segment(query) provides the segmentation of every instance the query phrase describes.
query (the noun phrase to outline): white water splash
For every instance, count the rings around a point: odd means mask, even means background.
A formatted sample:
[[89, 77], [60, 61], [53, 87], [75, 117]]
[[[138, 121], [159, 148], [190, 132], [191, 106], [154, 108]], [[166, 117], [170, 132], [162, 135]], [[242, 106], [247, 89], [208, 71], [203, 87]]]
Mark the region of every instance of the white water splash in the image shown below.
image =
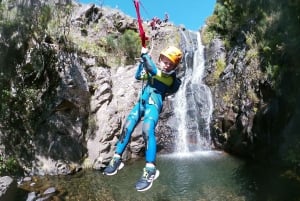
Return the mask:
[[[209, 127], [213, 106], [210, 89], [206, 85], [202, 83], [202, 79], [204, 71], [204, 48], [201, 42], [200, 32], [194, 33], [188, 32], [188, 36], [183, 32], [182, 32], [186, 47], [189, 51], [185, 55], [185, 74], [182, 85], [176, 95], [174, 102], [175, 114], [178, 124], [177, 131], [178, 129], [178, 135], [176, 141], [176, 152], [185, 153], [193, 151], [210, 150], [211, 144], [210, 129]], [[189, 58], [193, 58], [193, 62], [190, 62]], [[196, 42], [192, 39], [196, 37]]]

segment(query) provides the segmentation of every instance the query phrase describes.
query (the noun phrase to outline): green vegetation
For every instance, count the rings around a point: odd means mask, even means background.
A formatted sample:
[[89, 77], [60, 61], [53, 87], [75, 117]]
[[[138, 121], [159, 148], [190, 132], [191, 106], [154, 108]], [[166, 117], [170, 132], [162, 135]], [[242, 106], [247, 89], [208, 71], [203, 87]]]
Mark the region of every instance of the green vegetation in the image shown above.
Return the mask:
[[[273, 98], [281, 101], [280, 109], [281, 111], [278, 121], [283, 124], [281, 129], [285, 129], [286, 124], [299, 108], [300, 88], [298, 87], [300, 84], [300, 73], [298, 61], [300, 46], [300, 0], [290, 0], [286, 1], [278, 0], [252, 0], [248, 1], [240, 0], [217, 0], [214, 12], [212, 16], [207, 19], [207, 25], [202, 31], [203, 42], [208, 45], [215, 37], [222, 39], [227, 50], [230, 51], [233, 47], [238, 46], [246, 45], [246, 64], [259, 67], [259, 73], [252, 72], [251, 75], [255, 75], [259, 80], [260, 76], [264, 77], [275, 93]], [[282, 154], [285, 159], [283, 161], [293, 167], [291, 171], [289, 171], [289, 175], [298, 175], [297, 178], [300, 178], [299, 161], [299, 146], [300, 138], [293, 136], [293, 140], [289, 140], [290, 135], [283, 138], [288, 142], [283, 142], [280, 136], [275, 136], [276, 134], [272, 132], [272, 138], [278, 138], [278, 142], [285, 143], [286, 150], [281, 150]], [[258, 102], [256, 93], [251, 89], [247, 92], [247, 96], [254, 102]], [[280, 131], [276, 130], [277, 135], [286, 135], [285, 131]], [[215, 75], [218, 75], [221, 68], [217, 68]], [[279, 147], [282, 145], [275, 145], [271, 145], [275, 147]], [[255, 107], [255, 112], [259, 109]], [[288, 131], [291, 132], [299, 132], [297, 131]]]
[[125, 32], [120, 38], [118, 42], [118, 47], [122, 49], [122, 52], [124, 52], [126, 57], [126, 64], [130, 64], [134, 63], [134, 61], [137, 55], [139, 55], [141, 44], [139, 36], [139, 34], [131, 30], [126, 30]]
[[17, 160], [15, 158], [11, 157], [5, 159], [4, 157], [0, 155], [0, 176], [11, 175], [18, 175], [22, 172], [21, 169], [18, 164]]
[[[126, 30], [123, 34], [119, 36], [115, 34], [110, 34], [104, 37], [99, 38], [96, 42], [84, 39], [82, 40], [78, 40], [74, 41], [74, 44], [77, 44], [78, 50], [100, 58], [104, 58], [106, 60], [110, 58], [116, 60], [112, 62], [116, 65], [122, 65], [120, 64], [126, 65], [135, 63], [135, 59], [138, 54], [139, 56], [140, 46], [141, 46], [140, 39], [138, 33], [131, 30]], [[73, 41], [75, 39], [71, 37]]]
[[[71, 21], [72, 5], [37, 4], [33, 6], [28, 7], [20, 1], [17, 6], [8, 9], [8, 2], [0, 1], [0, 116], [0, 143], [5, 145], [5, 150], [9, 153], [1, 153], [0, 164], [0, 174], [9, 173], [13, 174], [19, 161], [30, 163], [30, 157], [34, 153], [32, 143], [36, 133], [37, 125], [44, 119], [41, 115], [44, 109], [50, 107], [51, 104], [45, 94], [49, 90], [57, 88], [57, 71], [54, 69], [57, 62], [57, 49], [69, 53], [88, 54], [96, 57], [100, 65], [109, 66], [108, 64], [115, 66], [121, 64], [131, 64], [135, 63], [135, 57], [139, 55], [141, 45], [139, 35], [134, 31], [126, 29], [124, 33], [120, 33], [107, 25], [107, 20], [102, 20], [97, 24], [86, 25], [90, 30], [93, 28], [97, 33], [102, 31], [107, 33], [95, 40], [91, 40], [87, 37], [78, 36], [72, 32]], [[28, 57], [31, 62], [26, 62]], [[44, 43], [47, 39], [49, 43]], [[82, 29], [88, 28], [83, 26]], [[109, 62], [112, 57], [113, 61]]]
[[274, 89], [278, 85], [280, 85], [281, 76], [292, 69], [296, 71], [296, 52], [299, 52], [300, 40], [299, 12], [300, 8], [300, 1], [287, 1], [287, 2], [278, 0], [272, 1], [267, 1], [253, 0], [249, 1], [235, 0], [218, 0], [215, 9], [214, 14], [206, 20], [208, 25], [203, 31], [204, 40], [207, 45], [214, 37], [219, 37], [224, 40], [227, 48], [230, 48], [237, 43], [237, 37], [240, 37], [240, 33], [244, 33], [245, 41], [249, 47], [247, 55], [249, 59], [258, 58], [262, 61], [261, 66], [262, 70], [266, 72], [269, 78], [274, 85]]
[[[17, 159], [21, 158], [26, 161], [26, 156], [30, 154], [23, 151], [33, 149], [31, 142], [35, 133], [36, 125], [39, 120], [42, 108], [46, 103], [42, 103], [42, 98], [45, 88], [42, 84], [55, 88], [57, 80], [45, 81], [49, 77], [54, 78], [53, 69], [57, 58], [54, 50], [44, 44], [45, 36], [50, 36], [61, 50], [80, 53], [87, 53], [98, 58], [106, 65], [108, 59], [115, 59], [109, 64], [135, 64], [135, 57], [139, 55], [141, 45], [138, 33], [128, 29], [123, 33], [119, 33], [111, 27], [107, 28], [107, 34], [99, 35], [95, 41], [72, 35], [70, 21], [70, 15], [73, 9], [71, 5], [64, 6], [42, 5], [28, 8], [24, 4], [9, 10], [6, 4], [0, 1], [0, 124], [1, 143], [6, 144], [6, 148], [13, 151], [8, 158], [0, 157], [0, 174], [11, 171], [16, 168]], [[216, 37], [222, 39], [227, 49], [231, 48], [242, 41], [246, 46], [246, 59], [248, 65], [257, 64], [266, 75], [268, 80], [276, 91], [289, 105], [287, 114], [295, 108], [299, 94], [299, 87], [300, 81], [299, 76], [298, 57], [300, 45], [300, 0], [294, 0], [285, 1], [279, 0], [217, 0], [214, 13], [207, 21], [207, 26], [202, 31], [203, 44], [208, 44]], [[287, 152], [287, 160], [295, 166], [299, 164], [298, 150], [300, 145], [295, 142], [296, 146], [291, 146]], [[226, 67], [226, 57], [216, 61], [216, 70], [213, 75], [213, 81], [216, 82]], [[259, 102], [256, 93], [251, 89], [247, 92], [248, 97], [255, 102]], [[223, 96], [223, 101], [229, 104], [234, 93], [228, 93]], [[91, 25], [98, 33], [106, 27], [102, 26]], [[26, 56], [31, 56], [31, 64], [26, 64]], [[106, 23], [102, 19], [100, 23]], [[237, 91], [238, 85], [233, 91]], [[180, 39], [175, 37], [176, 42]], [[30, 51], [30, 55], [25, 55]]]
[[221, 58], [217, 60], [216, 63], [216, 71], [215, 69], [213, 77], [215, 83], [218, 79], [219, 79], [221, 74], [224, 70], [226, 66], [225, 58]]
[[[1, 34], [0, 47], [0, 132], [1, 136], [0, 140], [1, 144], [5, 144], [5, 150], [9, 153], [1, 153], [0, 166], [0, 174], [7, 173], [13, 174], [19, 171], [17, 159], [21, 158], [24, 163], [29, 156], [33, 148], [31, 142], [35, 133], [36, 124], [40, 121], [41, 100], [42, 92], [45, 88], [44, 84], [48, 77], [56, 77], [51, 75], [51, 70], [55, 64], [55, 60], [54, 51], [48, 46], [44, 44], [45, 36], [49, 33], [48, 24], [52, 19], [51, 15], [53, 7], [49, 5], [41, 5], [33, 7], [28, 7], [22, 4], [7, 10], [7, 3], [0, 3], [0, 10], [2, 10], [0, 17], [0, 32]], [[30, 57], [31, 63], [26, 63], [26, 57]], [[46, 83], [47, 86], [55, 85], [55, 83]]]

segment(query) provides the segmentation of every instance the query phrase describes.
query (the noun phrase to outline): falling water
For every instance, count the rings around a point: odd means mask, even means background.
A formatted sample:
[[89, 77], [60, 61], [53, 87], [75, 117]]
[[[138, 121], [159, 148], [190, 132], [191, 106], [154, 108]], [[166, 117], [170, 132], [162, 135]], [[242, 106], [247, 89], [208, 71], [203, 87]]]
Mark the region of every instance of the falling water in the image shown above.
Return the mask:
[[209, 126], [213, 107], [210, 89], [202, 82], [202, 78], [204, 70], [204, 48], [201, 42], [200, 33], [188, 32], [182, 32], [183, 38], [184, 38], [183, 45], [186, 52], [183, 60], [185, 70], [182, 85], [176, 95], [174, 101], [175, 115], [178, 123], [177, 132], [177, 139], [176, 152], [185, 153], [192, 151], [209, 150], [211, 146], [210, 130]]

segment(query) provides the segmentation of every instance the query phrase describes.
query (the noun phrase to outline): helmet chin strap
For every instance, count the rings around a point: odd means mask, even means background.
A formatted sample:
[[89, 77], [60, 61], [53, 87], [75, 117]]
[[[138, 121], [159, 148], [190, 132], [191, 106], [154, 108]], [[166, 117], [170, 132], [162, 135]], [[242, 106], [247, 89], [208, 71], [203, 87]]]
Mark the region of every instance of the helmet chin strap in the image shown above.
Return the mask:
[[168, 72], [167, 72], [163, 70], [161, 71], [165, 74], [170, 75], [175, 72], [175, 68], [174, 70], [172, 70]]

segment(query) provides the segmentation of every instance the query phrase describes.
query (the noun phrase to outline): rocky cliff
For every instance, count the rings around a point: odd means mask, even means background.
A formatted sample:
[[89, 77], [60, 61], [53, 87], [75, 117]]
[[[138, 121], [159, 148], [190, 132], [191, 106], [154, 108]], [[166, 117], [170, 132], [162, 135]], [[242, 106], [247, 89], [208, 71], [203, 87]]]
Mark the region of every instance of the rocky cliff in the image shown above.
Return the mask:
[[299, 82], [299, 77], [296, 51], [299, 52], [299, 15], [300, 1], [264, 1], [254, 0], [245, 2], [237, 1], [218, 0], [213, 14], [207, 21], [208, 26], [202, 31], [204, 41], [208, 39], [206, 57], [207, 75], [205, 80], [212, 90], [215, 104], [212, 126], [212, 135], [215, 145], [233, 154], [269, 163], [277, 167], [284, 166], [292, 169], [294, 176], [298, 174], [299, 157], [297, 156], [299, 152], [298, 128], [297, 120], [299, 108], [299, 90], [297, 86]]
[[[4, 157], [12, 156], [12, 151], [25, 172], [32, 174], [69, 174], [83, 167], [92, 167], [99, 170], [105, 165], [113, 154], [115, 144], [126, 116], [137, 100], [143, 83], [137, 82], [134, 78], [136, 67], [139, 61], [140, 42], [137, 31], [137, 22], [120, 11], [94, 5], [68, 4], [62, 5], [63, 11], [57, 8], [57, 4], [44, 7], [38, 7], [42, 12], [53, 9], [63, 20], [57, 21], [49, 20], [48, 25], [54, 26], [42, 35], [29, 35], [28, 40], [23, 42], [23, 59], [21, 58], [15, 77], [11, 77], [9, 86], [13, 87], [22, 100], [16, 100], [15, 107], [24, 108], [22, 113], [10, 111], [15, 120], [6, 120], [1, 127], [3, 149], [2, 153]], [[153, 30], [149, 23], [145, 22], [144, 27], [149, 38], [148, 45], [152, 58], [157, 61], [159, 52], [167, 45], [180, 45], [180, 34], [179, 29], [185, 29], [168, 22], [163, 22]], [[138, 126], [132, 137], [132, 141], [124, 155], [124, 159], [138, 157], [143, 154], [144, 145], [141, 130]], [[169, 130], [162, 124], [158, 126], [158, 130]], [[163, 136], [158, 136], [158, 146], [162, 143]], [[7, 42], [14, 42], [10, 36], [6, 36]], [[10, 93], [10, 87], [2, 86], [4, 90]], [[159, 151], [167, 150], [160, 146]], [[31, 94], [24, 93], [24, 90], [30, 91]], [[15, 52], [21, 52], [18, 48]], [[18, 80], [17, 76], [23, 80]], [[20, 138], [23, 133], [27, 133]]]
[[[55, 2], [49, 6], [42, 4], [34, 4], [34, 9], [22, 1], [18, 6], [2, 3], [0, 8], [2, 12], [0, 68], [1, 72], [1, 105], [0, 128], [1, 160], [13, 162], [22, 172], [34, 174], [70, 174], [83, 166], [101, 169], [112, 155], [114, 146], [125, 118], [137, 98], [143, 83], [136, 82], [133, 76], [139, 59], [140, 43], [137, 31], [137, 22], [120, 11], [92, 5], [83, 5], [67, 2]], [[249, 11], [243, 7], [256, 9], [256, 3], [250, 2], [219, 1], [214, 14], [208, 21], [208, 25], [202, 31], [205, 40], [205, 29], [213, 35], [205, 50], [206, 68], [204, 81], [212, 90], [214, 106], [211, 128], [212, 139], [215, 147], [239, 156], [264, 159], [268, 156], [273, 156], [274, 151], [284, 158], [287, 153], [294, 165], [298, 164], [297, 149], [290, 149], [290, 145], [297, 148], [297, 126], [299, 94], [296, 85], [299, 74], [295, 67], [295, 56], [292, 51], [284, 52], [284, 46], [294, 44], [282, 33], [282, 41], [262, 40], [268, 38], [267, 33], [274, 33], [278, 24], [267, 20], [266, 26], [255, 26], [263, 21], [265, 13], [254, 17], [252, 11], [241, 16], [240, 10]], [[144, 22], [144, 27], [149, 38], [148, 45], [152, 56], [155, 61], [161, 49], [168, 44], [181, 45], [181, 32], [185, 31], [184, 27], [177, 27], [169, 22], [162, 22], [159, 27], [153, 29], [148, 22]], [[157, 128], [158, 146], [160, 152], [170, 152], [173, 138], [170, 126], [164, 123], [172, 114], [172, 109], [167, 105], [161, 116], [161, 120]], [[143, 152], [144, 146], [140, 131], [139, 125], [124, 156], [125, 159], [139, 157]], [[278, 63], [292, 66], [284, 71], [275, 83], [269, 76], [277, 76]], [[269, 11], [272, 6], [259, 2]], [[293, 12], [283, 15], [292, 19]], [[14, 9], [19, 15], [9, 16]], [[267, 35], [262, 36], [261, 29]], [[242, 23], [236, 20], [241, 19]]]

